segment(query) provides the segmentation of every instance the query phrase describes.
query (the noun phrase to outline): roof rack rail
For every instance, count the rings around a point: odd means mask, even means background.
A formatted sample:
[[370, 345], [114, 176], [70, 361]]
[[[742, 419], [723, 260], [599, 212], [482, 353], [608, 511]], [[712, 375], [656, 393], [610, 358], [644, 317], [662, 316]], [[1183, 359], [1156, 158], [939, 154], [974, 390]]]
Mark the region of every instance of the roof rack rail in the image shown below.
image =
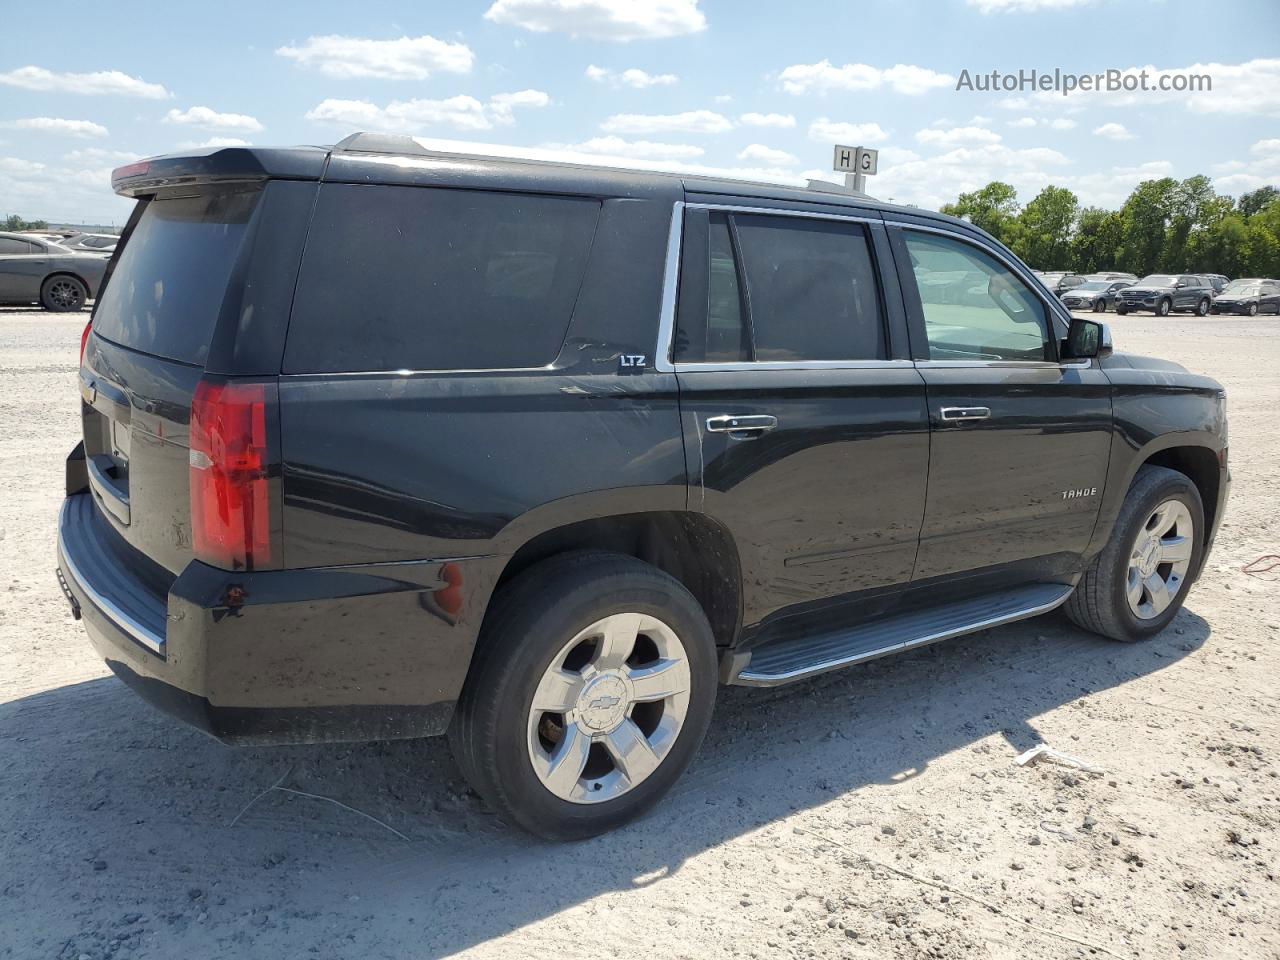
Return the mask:
[[829, 181], [814, 179], [808, 179], [806, 188], [811, 191], [836, 194], [870, 200], [874, 199], [868, 194], [858, 191], [847, 185]]
[[364, 132], [356, 132], [338, 142], [334, 147], [334, 151], [424, 155], [430, 153], [414, 137], [407, 135]]

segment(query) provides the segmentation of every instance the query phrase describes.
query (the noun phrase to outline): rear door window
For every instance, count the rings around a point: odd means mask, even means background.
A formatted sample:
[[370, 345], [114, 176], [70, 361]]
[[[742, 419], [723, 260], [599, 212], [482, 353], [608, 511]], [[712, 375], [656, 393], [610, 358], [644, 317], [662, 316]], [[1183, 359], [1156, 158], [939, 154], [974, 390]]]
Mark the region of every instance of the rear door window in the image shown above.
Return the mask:
[[593, 199], [440, 188], [329, 184], [321, 189], [295, 296], [284, 362], [285, 373], [530, 368], [550, 364], [559, 352], [582, 281], [601, 205]]
[[[874, 264], [865, 228], [857, 222], [777, 215], [710, 212], [707, 230], [706, 305], [681, 303], [675, 358], [679, 362], [786, 362], [871, 360], [885, 357], [885, 328]], [[686, 285], [700, 296], [704, 285], [700, 281]]]
[[238, 192], [218, 191], [199, 195], [148, 201], [124, 248], [118, 252], [114, 270], [92, 318], [95, 334], [129, 349], [193, 365], [203, 365], [222, 305], [231, 290], [233, 272], [245, 244], [251, 218], [262, 192], [258, 190]]

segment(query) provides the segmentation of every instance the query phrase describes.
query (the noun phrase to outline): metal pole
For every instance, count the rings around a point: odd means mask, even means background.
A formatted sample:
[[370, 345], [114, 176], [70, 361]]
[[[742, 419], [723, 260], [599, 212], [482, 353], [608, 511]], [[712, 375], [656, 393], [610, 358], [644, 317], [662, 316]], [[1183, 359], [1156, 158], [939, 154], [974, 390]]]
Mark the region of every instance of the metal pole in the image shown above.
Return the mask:
[[845, 185], [852, 190], [861, 193], [866, 193], [866, 175], [859, 173], [845, 173]]

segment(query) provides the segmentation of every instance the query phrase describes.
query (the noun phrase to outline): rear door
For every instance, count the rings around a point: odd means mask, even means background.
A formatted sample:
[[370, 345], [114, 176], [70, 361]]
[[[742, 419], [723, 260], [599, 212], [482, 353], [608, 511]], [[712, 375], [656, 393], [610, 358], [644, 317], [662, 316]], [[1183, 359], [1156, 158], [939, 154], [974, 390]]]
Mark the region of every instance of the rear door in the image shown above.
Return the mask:
[[277, 374], [287, 316], [313, 183], [260, 183], [217, 188], [195, 185], [138, 202], [108, 283], [96, 303], [80, 374], [85, 452], [91, 491], [100, 512], [126, 541], [172, 573], [179, 573], [192, 557], [189, 464], [190, 407], [196, 385], [203, 375]]
[[[1041, 578], [1074, 569], [1092, 534], [1109, 457], [1111, 434], [1110, 383], [1092, 362], [1059, 362], [1057, 342], [1066, 329], [1053, 319], [1057, 311], [1036, 292], [1023, 272], [988, 245], [950, 232], [904, 224], [890, 228], [907, 306], [914, 354], [926, 384], [932, 435], [928, 493], [915, 576], [916, 581], [986, 569], [1011, 583]], [[947, 278], [979, 273], [987, 282], [960, 287]]]
[[730, 531], [739, 549], [745, 590], [744, 625], [751, 627], [777, 612], [805, 605], [813, 610], [847, 593], [906, 584], [911, 577], [924, 501], [928, 456], [928, 427], [923, 384], [907, 356], [900, 294], [891, 272], [886, 286], [879, 267], [891, 260], [882, 222], [872, 213], [863, 218], [733, 206], [722, 202], [689, 205], [685, 216], [679, 308], [671, 359], [678, 378], [691, 509], [707, 512]]
[[0, 299], [18, 301], [35, 301], [39, 296], [39, 290], [49, 262], [46, 246], [40, 242], [14, 238], [0, 237]]

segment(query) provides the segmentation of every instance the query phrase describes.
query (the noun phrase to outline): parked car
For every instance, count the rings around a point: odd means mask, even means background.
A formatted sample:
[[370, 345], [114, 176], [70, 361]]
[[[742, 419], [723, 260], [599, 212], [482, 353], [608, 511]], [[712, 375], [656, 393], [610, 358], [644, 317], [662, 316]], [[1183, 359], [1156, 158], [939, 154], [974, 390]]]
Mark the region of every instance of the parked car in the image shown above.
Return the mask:
[[1068, 272], [1055, 272], [1040, 273], [1040, 279], [1050, 291], [1056, 295], [1060, 295], [1069, 290], [1079, 286], [1087, 281], [1084, 276]]
[[1255, 316], [1260, 313], [1280, 313], [1280, 280], [1254, 278], [1231, 280], [1220, 294], [1214, 299], [1210, 309], [1213, 314], [1229, 313]]
[[1150, 311], [1160, 316], [1166, 316], [1175, 311], [1188, 311], [1204, 317], [1209, 314], [1213, 293], [1211, 285], [1202, 276], [1186, 274], [1152, 274], [1119, 291], [1116, 300], [1116, 312], [1121, 315], [1139, 311]]
[[1114, 304], [1118, 291], [1132, 284], [1130, 280], [1089, 280], [1079, 286], [1069, 290], [1061, 296], [1064, 304], [1071, 310], [1091, 310], [1095, 312], [1104, 312]]
[[0, 233], [0, 304], [28, 304], [38, 302], [47, 310], [60, 312], [81, 310], [89, 298], [95, 297], [107, 266], [107, 260], [100, 256], [74, 252], [58, 244], [18, 233]]
[[115, 248], [119, 240], [119, 236], [106, 234], [95, 234], [82, 233], [71, 236], [62, 241], [62, 245], [69, 249], [84, 252], [100, 253], [109, 255]]
[[1209, 283], [1213, 289], [1215, 294], [1220, 294], [1230, 281], [1226, 276], [1219, 274], [1204, 274], [1203, 276]]
[[1086, 275], [1086, 280], [1102, 280], [1111, 281], [1126, 280], [1132, 283], [1136, 283], [1139, 279], [1135, 274], [1110, 271], [1103, 271]]
[[[547, 838], [581, 838], [613, 828], [653, 806], [691, 761], [707, 728], [719, 683], [766, 688], [1059, 608], [1085, 629], [1123, 642], [1148, 639], [1170, 624], [1208, 557], [1229, 489], [1225, 395], [1220, 384], [1167, 361], [1113, 353], [1105, 325], [1071, 315], [1009, 250], [969, 222], [871, 200], [725, 180], [430, 152], [409, 138], [356, 134], [332, 148], [226, 149], [149, 160], [115, 171], [115, 191], [139, 199], [83, 344], [79, 377], [84, 440], [70, 454], [58, 535], [58, 572], [73, 610], [112, 670], [146, 699], [227, 742], [255, 744], [412, 737], [447, 732], [464, 775], [501, 816]], [[985, 301], [969, 299], [973, 273], [987, 277]]]

